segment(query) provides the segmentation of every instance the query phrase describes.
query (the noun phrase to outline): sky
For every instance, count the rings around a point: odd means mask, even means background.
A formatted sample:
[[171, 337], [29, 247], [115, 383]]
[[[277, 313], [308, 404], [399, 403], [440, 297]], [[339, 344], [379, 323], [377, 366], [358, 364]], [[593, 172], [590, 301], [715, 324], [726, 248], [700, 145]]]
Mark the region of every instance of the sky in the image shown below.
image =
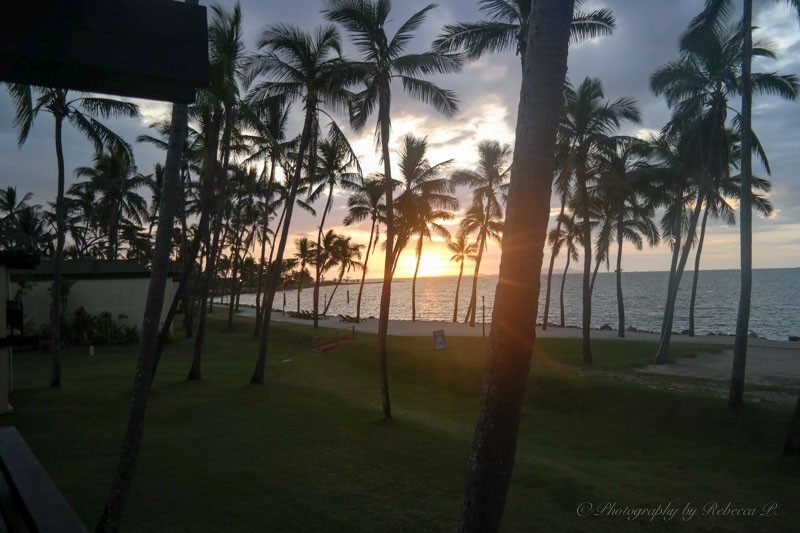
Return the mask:
[[[643, 116], [640, 125], [624, 125], [618, 133], [646, 137], [658, 131], [670, 117], [664, 100], [651, 95], [648, 78], [659, 67], [678, 56], [678, 39], [692, 17], [702, 8], [702, 0], [587, 0], [582, 9], [610, 8], [618, 23], [613, 35], [571, 45], [567, 78], [577, 86], [586, 76], [600, 78], [607, 100], [628, 96], [636, 100]], [[393, 86], [392, 117], [392, 147], [395, 151], [406, 132], [427, 137], [431, 164], [452, 159], [447, 171], [476, 168], [478, 142], [490, 139], [513, 145], [520, 86], [520, 59], [512, 51], [488, 56], [466, 65], [462, 72], [430, 78], [439, 85], [455, 92], [459, 101], [458, 115], [447, 119], [429, 107], [405, 96], [399, 83]], [[768, 219], [754, 216], [754, 268], [800, 267], [800, 191], [797, 177], [800, 161], [796, 131], [800, 120], [800, 102], [787, 102], [776, 97], [760, 96], [754, 100], [753, 127], [765, 148], [772, 168], [770, 197], [776, 212]], [[18, 147], [13, 123], [14, 109], [6, 91], [0, 91], [0, 187], [17, 186], [18, 194], [33, 193], [32, 203], [45, 205], [55, 199], [56, 171], [52, 116], [40, 113], [25, 145]], [[778, 51], [778, 60], [756, 61], [752, 71], [776, 71], [783, 74], [800, 73], [800, 21], [783, 3], [755, 1], [756, 37], [769, 40]], [[295, 0], [291, 2], [241, 1], [246, 49], [255, 52], [257, 39], [268, 24], [293, 23], [308, 32], [324, 22], [321, 0]], [[447, 23], [483, 20], [476, 0], [442, 0], [429, 14], [406, 51], [424, 52]], [[702, 269], [739, 268], [739, 229], [710, 220], [703, 252]], [[110, 120], [105, 123], [132, 144], [137, 135], [150, 133], [149, 124], [169, 117], [169, 103], [135, 100], [141, 106], [139, 119]], [[623, 271], [656, 271], [669, 269], [670, 252], [666, 246], [638, 251], [627, 245], [623, 257]], [[459, 266], [451, 261], [442, 239], [436, 237], [424, 247], [420, 276], [456, 274]], [[68, 126], [63, 134], [68, 186], [76, 180], [70, 169], [91, 164], [92, 145]], [[360, 133], [346, 130], [366, 174], [381, 169], [373, 146], [374, 116]], [[327, 228], [352, 236], [354, 242], [367, 244], [369, 224], [346, 227], [341, 222], [346, 214], [346, 191], [338, 192]], [[399, 25], [428, 2], [409, 0], [395, 1], [387, 31], [392, 36]], [[133, 144], [138, 171], [148, 175], [156, 162], [163, 162], [164, 154], [147, 145]], [[294, 239], [306, 236], [316, 239], [316, 219], [298, 211], [290, 229]], [[481, 265], [481, 274], [497, 274], [500, 257], [499, 245], [492, 243]], [[407, 277], [413, 274], [415, 259], [411, 247], [401, 257], [397, 277]], [[471, 198], [469, 190], [458, 189], [461, 208], [449, 227], [454, 235]], [[380, 249], [370, 259], [370, 277], [379, 277], [383, 262]], [[288, 133], [297, 135], [302, 122], [297, 105]], [[356, 51], [347, 44], [348, 36], [342, 30], [346, 57], [356, 57]], [[551, 202], [551, 227], [560, 206], [555, 196]], [[235, 2], [224, 0], [218, 4], [229, 11]], [[766, 177], [764, 170], [754, 163], [755, 174]], [[336, 116], [337, 122], [346, 127], [346, 116]], [[469, 262], [464, 270], [471, 273], [473, 266]]]

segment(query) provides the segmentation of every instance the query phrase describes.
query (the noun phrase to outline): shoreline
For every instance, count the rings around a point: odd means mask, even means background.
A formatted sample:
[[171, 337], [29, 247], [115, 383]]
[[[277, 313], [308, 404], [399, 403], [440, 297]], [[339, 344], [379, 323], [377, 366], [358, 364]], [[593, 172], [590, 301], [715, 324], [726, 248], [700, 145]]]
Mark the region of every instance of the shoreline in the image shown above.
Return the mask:
[[[443, 330], [446, 336], [477, 337], [483, 336], [483, 326], [478, 322], [474, 327], [460, 322], [423, 320], [412, 321], [408, 320], [390, 319], [388, 335], [393, 336], [416, 336], [423, 337], [432, 336], [433, 330]], [[377, 334], [378, 322], [377, 318], [368, 318], [360, 324], [339, 321], [338, 316], [330, 316], [326, 319], [320, 320], [320, 325], [327, 328], [346, 329], [358, 332]], [[628, 340], [658, 342], [659, 334], [655, 332], [639, 331], [627, 331], [624, 338], [618, 337], [615, 329], [609, 330], [591, 329], [591, 339]], [[730, 335], [697, 335], [693, 337], [674, 333], [670, 339], [675, 342], [724, 345], [732, 347], [736, 336]], [[562, 327], [549, 325], [547, 330], [543, 330], [541, 325], [536, 325], [536, 338], [582, 338], [582, 328], [575, 326]], [[749, 338], [748, 348], [766, 347], [779, 348], [797, 351], [800, 359], [800, 342], [759, 338]], [[273, 310], [271, 320], [290, 323], [312, 325], [310, 320], [290, 317], [288, 313], [284, 314], [280, 311]], [[254, 317], [255, 307], [241, 305], [237, 315]], [[488, 337], [492, 324], [486, 323], [486, 336]]]

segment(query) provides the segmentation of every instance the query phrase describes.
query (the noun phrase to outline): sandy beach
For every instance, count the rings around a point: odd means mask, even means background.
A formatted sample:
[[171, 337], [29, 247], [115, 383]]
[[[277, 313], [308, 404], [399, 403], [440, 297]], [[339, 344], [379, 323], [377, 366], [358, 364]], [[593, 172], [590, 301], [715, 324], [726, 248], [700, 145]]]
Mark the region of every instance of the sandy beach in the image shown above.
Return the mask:
[[[774, 401], [782, 403], [795, 402], [800, 388], [800, 342], [780, 341], [751, 338], [748, 344], [747, 385], [758, 385], [760, 390], [749, 390], [749, 395], [763, 401]], [[636, 370], [643, 379], [674, 378], [703, 378], [707, 383], [695, 387], [723, 394], [727, 387], [731, 370], [734, 337], [730, 336], [702, 336], [672, 335], [672, 342], [721, 345], [725, 347], [720, 353], [699, 353], [694, 357], [681, 358], [675, 364], [661, 365], [652, 365]], [[439, 321], [389, 320], [389, 336], [415, 336], [432, 337], [434, 330], [443, 330], [446, 337], [480, 337], [484, 333], [481, 323], [471, 328], [468, 324]], [[371, 317], [359, 324], [343, 322], [337, 316], [321, 321], [321, 326], [366, 333], [377, 334], [378, 320]], [[537, 338], [581, 338], [581, 329], [574, 327], [549, 327], [546, 331], [537, 326]], [[645, 332], [626, 332], [626, 342], [644, 341], [658, 342], [658, 334]], [[309, 320], [295, 318], [277, 311], [272, 313], [272, 320], [276, 321], [309, 325]], [[619, 339], [616, 331], [592, 330], [592, 339]], [[245, 316], [255, 316], [254, 308], [242, 308], [238, 314]], [[487, 336], [491, 327], [488, 323], [485, 329]]]

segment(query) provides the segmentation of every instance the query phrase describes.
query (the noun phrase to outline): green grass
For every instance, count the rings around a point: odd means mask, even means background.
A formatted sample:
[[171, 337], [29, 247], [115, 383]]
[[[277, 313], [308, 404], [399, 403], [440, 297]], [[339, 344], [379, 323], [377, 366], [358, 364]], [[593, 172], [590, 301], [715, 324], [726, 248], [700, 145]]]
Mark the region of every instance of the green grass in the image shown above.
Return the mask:
[[[186, 382], [193, 342], [183, 339], [167, 348], [149, 401], [144, 446], [123, 525], [126, 531], [451, 531], [456, 528], [482, 374], [484, 342], [481, 338], [448, 338], [448, 350], [434, 351], [430, 338], [390, 338], [389, 372], [395, 422], [381, 423], [375, 337], [367, 335], [320, 355], [309, 349], [317, 332], [310, 327], [274, 324], [265, 387], [248, 386], [257, 350], [248, 319], [238, 319], [235, 333], [226, 333], [216, 315], [211, 320], [201, 382]], [[580, 362], [580, 343], [571, 340], [539, 339], [529, 382], [515, 469], [504, 520], [505, 531], [599, 531], [650, 528], [719, 531], [790, 531], [798, 525], [800, 465], [778, 459], [791, 409], [751, 404], [738, 414], [729, 414], [724, 401], [707, 396], [657, 389], [597, 376], [580, 376], [569, 367]], [[16, 426], [89, 528], [99, 516], [116, 465], [128, 408], [135, 348], [102, 348], [91, 359], [85, 349], [65, 353], [63, 390], [48, 390], [49, 360], [45, 355], [28, 352], [15, 356], [14, 414], [0, 416], [0, 424]], [[619, 516], [576, 516], [581, 502], [616, 502], [618, 507], [693, 506], [701, 509], [691, 521], [631, 521]], [[650, 363], [656, 345], [645, 342], [595, 341], [596, 366], [624, 370]], [[707, 502], [759, 508], [772, 500], [778, 503], [777, 517], [698, 516]], [[675, 347], [685, 356], [708, 348], [681, 344]]]

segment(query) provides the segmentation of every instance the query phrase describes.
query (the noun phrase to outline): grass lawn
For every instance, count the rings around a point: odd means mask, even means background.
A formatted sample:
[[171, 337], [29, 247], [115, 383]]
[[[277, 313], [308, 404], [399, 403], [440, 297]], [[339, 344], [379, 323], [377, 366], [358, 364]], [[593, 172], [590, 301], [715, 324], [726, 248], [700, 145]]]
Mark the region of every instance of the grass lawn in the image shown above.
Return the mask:
[[[484, 342], [481, 338], [448, 338], [448, 350], [433, 351], [431, 338], [391, 338], [388, 363], [394, 422], [381, 422], [375, 336], [367, 335], [320, 355], [310, 350], [316, 332], [310, 327], [274, 323], [265, 386], [248, 386], [257, 353], [251, 319], [238, 318], [234, 333], [225, 332], [221, 314], [212, 315], [200, 382], [186, 382], [193, 342], [182, 339], [167, 347], [149, 401], [142, 455], [124, 520], [125, 531], [455, 531], [482, 374]], [[513, 479], [504, 519], [505, 531], [614, 531], [647, 527], [693, 531], [799, 531], [800, 513], [800, 465], [779, 459], [791, 408], [749, 404], [740, 414], [730, 414], [723, 400], [697, 394], [656, 389], [603, 376], [581, 376], [570, 368], [581, 360], [579, 341], [540, 338], [530, 378]], [[116, 465], [127, 415], [136, 349], [129, 347], [98, 347], [94, 358], [84, 349], [65, 352], [62, 390], [48, 389], [49, 357], [31, 351], [15, 356], [14, 414], [0, 415], [0, 425], [15, 425], [90, 529], [99, 517]], [[656, 345], [641, 342], [595, 341], [595, 358], [599, 367], [623, 370], [650, 362]], [[642, 512], [668, 506], [679, 513], [670, 520], [640, 516], [633, 521], [620, 514], [625, 507]], [[732, 510], [760, 513], [769, 502], [776, 502], [775, 516], [731, 516]], [[719, 514], [703, 516], [704, 506], [717, 502]], [[594, 505], [587, 516], [579, 516], [578, 507], [586, 501]], [[673, 348], [687, 355], [700, 349], [682, 344]], [[691, 520], [680, 518], [687, 505], [696, 510]]]

